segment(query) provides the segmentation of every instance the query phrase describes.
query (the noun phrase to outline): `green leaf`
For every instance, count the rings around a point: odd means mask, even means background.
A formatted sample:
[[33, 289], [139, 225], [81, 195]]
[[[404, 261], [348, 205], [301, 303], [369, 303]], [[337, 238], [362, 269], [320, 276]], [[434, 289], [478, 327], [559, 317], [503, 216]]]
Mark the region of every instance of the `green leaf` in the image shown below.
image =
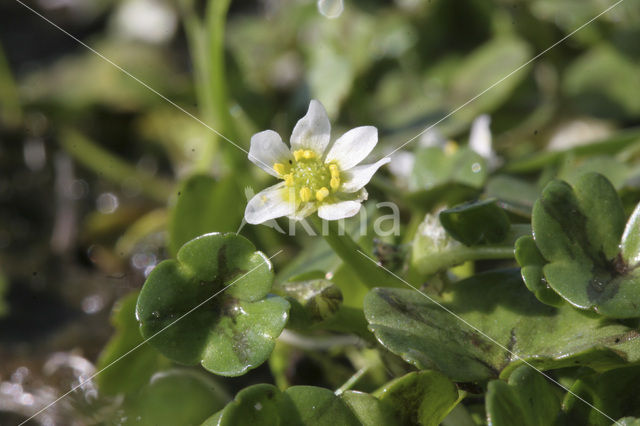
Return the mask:
[[[567, 413], [567, 417], [571, 424], [579, 424], [600, 425], [605, 426], [612, 422], [600, 412], [604, 412], [607, 416], [615, 418], [626, 416], [640, 417], [640, 396], [636, 390], [640, 379], [640, 366], [631, 366], [613, 370], [600, 374], [593, 374], [577, 380], [570, 389], [571, 393], [566, 394], [563, 404], [564, 409]], [[592, 405], [587, 405], [581, 398]]]
[[136, 313], [143, 336], [164, 355], [175, 361], [186, 364], [202, 364], [207, 370], [221, 375], [236, 376], [258, 366], [267, 359], [288, 318], [289, 304], [284, 298], [267, 295], [274, 279], [270, 261], [245, 238], [232, 234], [223, 235], [215, 233], [201, 236], [187, 243], [178, 252], [177, 260], [167, 260], [160, 263], [147, 278], [138, 300]]
[[339, 309], [342, 304], [342, 294], [339, 288], [330, 281], [325, 279], [311, 279], [311, 280], [287, 282], [281, 284], [275, 289], [276, 293], [286, 298], [291, 305], [289, 326], [293, 328], [305, 328], [312, 324], [321, 322], [333, 316]]
[[392, 381], [374, 394], [382, 401], [395, 409], [399, 424], [431, 426], [437, 426], [458, 403], [459, 397], [457, 388], [448, 378], [436, 371], [413, 372]]
[[227, 396], [214, 381], [210, 378], [196, 372], [187, 370], [173, 370], [165, 372], [158, 373], [152, 377], [149, 383], [136, 394], [125, 401], [124, 408], [125, 416], [124, 425], [154, 426], [167, 425], [195, 425], [200, 423], [216, 411], [221, 409], [228, 400]]
[[620, 246], [622, 259], [624, 260], [625, 264], [632, 268], [636, 267], [640, 262], [640, 232], [638, 232], [640, 229], [640, 204], [638, 204], [631, 215], [625, 227]]
[[355, 415], [360, 423], [364, 426], [392, 425], [397, 423], [396, 408], [380, 400], [373, 395], [362, 392], [347, 390], [339, 396]]
[[290, 398], [303, 425], [331, 426], [340, 425], [360, 425], [358, 420], [345, 403], [330, 390], [322, 388], [310, 386], [294, 386], [286, 390], [285, 394]]
[[[501, 37], [490, 41], [475, 50], [457, 69], [452, 82], [452, 93], [447, 98], [452, 109], [476, 97], [471, 108], [460, 110], [460, 116], [470, 119], [483, 112], [489, 112], [496, 108], [506, 101], [512, 92], [527, 74], [523, 72], [518, 72], [496, 84], [500, 80], [504, 78], [507, 72], [520, 66], [531, 57], [531, 49], [526, 43], [519, 39], [512, 37]], [[476, 96], [486, 91], [481, 97]], [[493, 85], [491, 91], [486, 89]]]
[[200, 235], [212, 232], [235, 232], [240, 224], [240, 220], [243, 216], [243, 197], [238, 194], [237, 182], [232, 176], [218, 181], [207, 175], [195, 175], [186, 179], [181, 185], [178, 191], [178, 196], [175, 204], [170, 211], [169, 229], [169, 251], [175, 255], [182, 245]]
[[530, 217], [533, 205], [539, 196], [540, 191], [535, 185], [521, 179], [505, 175], [499, 175], [490, 178], [487, 182], [485, 192], [488, 197], [497, 198], [504, 209], [512, 213], [527, 217]]
[[471, 246], [484, 243], [497, 243], [503, 241], [506, 237], [509, 231], [510, 222], [504, 210], [498, 206], [495, 199], [489, 199], [476, 202], [462, 204], [440, 212], [439, 218], [442, 225], [450, 235], [467, 246]]
[[590, 50], [571, 64], [564, 76], [564, 90], [569, 96], [577, 108], [590, 115], [611, 118], [635, 117], [640, 112], [640, 99], [629, 87], [636, 87], [640, 82], [640, 67], [614, 48], [605, 43]]
[[543, 270], [546, 261], [538, 249], [532, 236], [526, 235], [521, 237], [516, 241], [515, 248], [516, 261], [520, 264], [522, 279], [527, 287], [536, 297], [541, 302], [551, 306], [559, 306], [564, 303], [563, 299], [552, 289], [548, 285], [544, 277]]
[[509, 426], [515, 424], [526, 426], [546, 426], [554, 424], [560, 412], [561, 402], [561, 395], [557, 386], [548, 382], [544, 376], [530, 367], [523, 365], [516, 369], [509, 378], [508, 384], [500, 379], [489, 382], [486, 398], [486, 407], [488, 423], [491, 426]]
[[630, 417], [625, 417], [616, 421], [612, 426], [640, 426], [640, 418]]
[[150, 377], [157, 371], [170, 365], [169, 361], [163, 357], [148, 343], [144, 343], [135, 316], [136, 303], [139, 292], [135, 291], [118, 301], [114, 308], [111, 320], [116, 331], [101, 353], [96, 366], [98, 370], [104, 370], [96, 379], [101, 393], [108, 395], [114, 395], [120, 393], [130, 394], [148, 383]]
[[621, 243], [625, 221], [622, 204], [614, 188], [604, 176], [594, 173], [589, 173], [580, 178], [573, 187], [563, 181], [553, 181], [548, 184], [534, 207], [532, 221], [536, 244], [548, 263], [542, 269], [550, 287], [571, 304], [582, 309], [591, 309], [603, 315], [616, 318], [640, 317], [640, 271], [636, 270], [632, 258], [620, 253], [620, 245], [625, 246], [627, 239], [633, 241], [633, 218]]
[[565, 158], [559, 171], [557, 178], [568, 182], [571, 184], [578, 182], [582, 175], [592, 172], [602, 174], [612, 183], [615, 188], [619, 189], [623, 187], [630, 175], [628, 166], [624, 163], [608, 155], [595, 155], [578, 162], [574, 159], [574, 155], [569, 153]]
[[323, 388], [308, 386], [294, 386], [282, 392], [274, 386], [266, 384], [259, 384], [245, 388], [236, 395], [235, 399], [226, 406], [223, 410], [206, 421], [202, 426], [227, 426], [259, 424], [264, 425], [323, 425], [332, 426], [336, 425], [357, 426], [361, 424], [342, 399], [334, 395], [332, 391]]
[[[453, 380], [463, 382], [487, 379], [501, 375], [505, 377], [524, 360], [542, 370], [572, 366], [588, 366], [596, 370], [603, 371], [625, 364], [640, 361], [640, 337], [634, 328], [614, 322], [604, 322], [568, 305], [556, 308], [539, 303], [523, 284], [517, 269], [480, 274], [459, 282], [443, 293], [436, 301], [499, 343], [501, 347], [464, 323], [435, 303], [412, 290], [376, 288], [365, 297], [364, 310], [370, 328], [384, 347], [420, 369], [438, 369]], [[514, 355], [503, 349], [508, 348]]]
[[411, 191], [424, 190], [433, 190], [440, 186], [453, 183], [461, 184], [474, 188], [480, 188], [486, 179], [487, 169], [484, 158], [467, 147], [458, 148], [455, 152], [450, 153], [438, 147], [428, 147], [417, 150], [415, 157], [415, 163], [409, 181], [409, 186]]

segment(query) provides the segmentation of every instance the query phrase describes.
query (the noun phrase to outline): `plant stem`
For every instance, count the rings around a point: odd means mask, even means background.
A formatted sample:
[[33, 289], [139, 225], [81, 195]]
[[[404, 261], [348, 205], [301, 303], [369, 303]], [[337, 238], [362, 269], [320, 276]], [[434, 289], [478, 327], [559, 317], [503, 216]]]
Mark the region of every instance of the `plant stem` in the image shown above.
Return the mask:
[[[186, 1], [182, 3], [182, 15], [194, 68], [196, 95], [203, 119], [208, 124], [219, 132], [232, 140], [237, 139], [235, 129], [229, 110], [225, 69], [224, 46], [225, 22], [230, 0], [211, 0], [208, 4], [206, 11], [205, 22], [201, 21], [195, 13], [192, 1]], [[221, 137], [212, 132], [209, 136], [210, 141], [196, 161], [196, 170], [208, 173], [221, 146], [220, 141]], [[225, 150], [231, 169], [240, 156], [234, 151], [238, 149], [232, 146], [232, 150]]]
[[369, 370], [370, 366], [364, 366], [356, 372], [339, 388], [333, 393], [338, 396], [344, 392], [352, 388]]
[[0, 116], [0, 120], [5, 123], [8, 127], [18, 127], [22, 121], [22, 110], [18, 91], [2, 46], [0, 46], [0, 93], [3, 95], [0, 98], [0, 111], [2, 111], [2, 116]]
[[84, 135], [74, 130], [68, 129], [61, 132], [59, 139], [61, 144], [69, 154], [86, 167], [96, 172], [102, 177], [116, 183], [126, 186], [138, 187], [147, 196], [162, 203], [166, 203], [169, 196], [173, 191], [173, 184], [169, 181], [138, 170], [133, 166], [104, 149]]
[[383, 286], [398, 286], [391, 275], [387, 273], [380, 267], [370, 260], [364, 249], [354, 242], [352, 238], [345, 232], [340, 230], [337, 221], [329, 221], [323, 222], [319, 217], [312, 215], [311, 220], [317, 232], [321, 234], [337, 255], [352, 269], [355, 274], [366, 287], [371, 288]]

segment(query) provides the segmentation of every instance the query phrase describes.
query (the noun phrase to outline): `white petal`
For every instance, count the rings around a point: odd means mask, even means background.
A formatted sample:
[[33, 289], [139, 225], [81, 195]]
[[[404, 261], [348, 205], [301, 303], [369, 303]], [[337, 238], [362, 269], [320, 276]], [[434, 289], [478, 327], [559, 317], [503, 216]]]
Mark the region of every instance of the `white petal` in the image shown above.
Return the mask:
[[338, 220], [344, 218], [352, 217], [358, 213], [361, 207], [361, 202], [357, 201], [350, 200], [348, 201], [342, 201], [337, 203], [331, 204], [324, 204], [319, 207], [318, 211], [318, 215], [321, 219], [328, 220]]
[[258, 193], [249, 201], [245, 210], [245, 220], [251, 224], [258, 224], [274, 218], [291, 215], [295, 212], [295, 204], [286, 201], [284, 197], [286, 189], [283, 181]]
[[378, 140], [377, 129], [372, 126], [362, 126], [350, 130], [336, 140], [326, 156], [325, 161], [327, 163], [334, 161], [338, 163], [339, 168], [343, 171], [351, 168], [359, 163], [367, 157], [376, 145]]
[[292, 157], [289, 149], [276, 132], [271, 130], [265, 130], [252, 136], [249, 153], [249, 160], [270, 174], [277, 177], [279, 176], [273, 169], [274, 163], [287, 163]]
[[297, 123], [293, 130], [290, 141], [292, 150], [305, 149], [311, 149], [320, 157], [322, 157], [326, 148], [329, 144], [331, 127], [326, 111], [322, 104], [316, 100], [311, 100], [307, 114], [301, 119]]
[[289, 218], [293, 220], [301, 220], [314, 213], [317, 209], [316, 203], [301, 203], [301, 204], [294, 214], [290, 215]]
[[492, 146], [492, 137], [490, 129], [491, 118], [487, 115], [481, 115], [474, 120], [471, 127], [469, 143], [470, 148], [478, 154], [486, 159], [493, 157]]
[[389, 163], [392, 160], [389, 158], [384, 158], [375, 163], [357, 166], [350, 169], [343, 173], [343, 182], [340, 191], [348, 193], [352, 193], [357, 191], [362, 188], [367, 184], [378, 169], [385, 164]]

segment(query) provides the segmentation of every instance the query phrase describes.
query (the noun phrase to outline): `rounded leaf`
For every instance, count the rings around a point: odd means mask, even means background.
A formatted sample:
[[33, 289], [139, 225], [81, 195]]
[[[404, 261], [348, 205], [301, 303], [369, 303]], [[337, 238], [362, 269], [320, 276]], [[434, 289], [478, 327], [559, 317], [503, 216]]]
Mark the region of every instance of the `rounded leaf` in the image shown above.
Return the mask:
[[164, 355], [175, 361], [186, 364], [200, 363], [207, 369], [217, 374], [233, 376], [242, 374], [264, 362], [268, 357], [288, 318], [289, 305], [287, 301], [277, 296], [266, 297], [273, 282], [273, 273], [270, 261], [246, 239], [233, 233], [224, 235], [215, 233], [201, 236], [185, 244], [178, 252], [177, 260], [167, 260], [160, 263], [148, 277], [138, 299], [136, 313], [142, 335]]

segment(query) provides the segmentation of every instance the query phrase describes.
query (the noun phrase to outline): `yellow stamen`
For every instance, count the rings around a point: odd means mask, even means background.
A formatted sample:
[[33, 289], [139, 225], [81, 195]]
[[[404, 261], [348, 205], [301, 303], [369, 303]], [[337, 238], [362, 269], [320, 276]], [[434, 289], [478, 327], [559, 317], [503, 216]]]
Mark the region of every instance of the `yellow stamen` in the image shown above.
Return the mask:
[[286, 168], [284, 164], [280, 163], [275, 163], [273, 166], [274, 171], [277, 173], [281, 176], [285, 174]]
[[312, 194], [311, 189], [307, 187], [303, 187], [302, 189], [301, 187], [299, 194], [302, 202], [308, 202], [311, 200]]
[[447, 141], [444, 147], [444, 150], [445, 154], [450, 155], [454, 154], [458, 149], [458, 145], [455, 141], [451, 140], [449, 141]]
[[338, 189], [340, 186], [340, 181], [339, 177], [332, 177], [330, 181], [330, 185], [331, 187], [334, 191]]
[[293, 155], [296, 161], [298, 161], [303, 157], [304, 151], [305, 150], [297, 150], [293, 152]]
[[305, 150], [303, 153], [303, 158], [308, 159], [312, 159], [316, 156], [314, 151], [310, 150]]
[[294, 180], [292, 172], [283, 176], [284, 182], [286, 186], [293, 186], [294, 184]]
[[318, 201], [322, 201], [329, 195], [329, 191], [326, 187], [322, 187], [320, 190], [316, 191], [316, 198]]
[[337, 178], [338, 180], [340, 176], [340, 172], [337, 165], [335, 164], [330, 164], [329, 167], [330, 173], [332, 178]]

